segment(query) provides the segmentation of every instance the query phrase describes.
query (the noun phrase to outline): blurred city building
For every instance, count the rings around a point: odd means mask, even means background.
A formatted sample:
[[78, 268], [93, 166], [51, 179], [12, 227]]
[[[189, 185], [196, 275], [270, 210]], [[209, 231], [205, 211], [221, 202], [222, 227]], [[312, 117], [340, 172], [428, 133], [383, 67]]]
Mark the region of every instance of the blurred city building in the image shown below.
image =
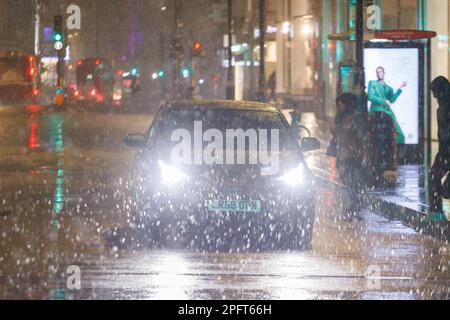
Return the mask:
[[[276, 71], [276, 92], [279, 100], [284, 100], [287, 104], [300, 105], [303, 109], [313, 111], [320, 116], [333, 118], [336, 112], [334, 100], [340, 92], [357, 91], [356, 84], [348, 83], [342, 72], [344, 66], [354, 66], [356, 62], [356, 0], [266, 0], [266, 59], [267, 63], [266, 80]], [[431, 57], [431, 78], [439, 75], [450, 76], [450, 52], [448, 42], [450, 27], [450, 0], [364, 0], [364, 41], [374, 41], [374, 30], [397, 30], [402, 29], [434, 31], [439, 35], [432, 40]], [[241, 1], [247, 3], [248, 14], [245, 20], [253, 25], [254, 33], [248, 33], [250, 50], [256, 53], [255, 40], [258, 36], [256, 14], [258, 1]], [[374, 22], [374, 5], [380, 9], [380, 19], [375, 20], [375, 27], [370, 25], [369, 21]], [[237, 67], [236, 86], [240, 82], [251, 83], [249, 74], [243, 81], [239, 76], [239, 67]], [[436, 105], [433, 100], [433, 133], [437, 132], [436, 127]], [[244, 94], [243, 97], [251, 97], [252, 93]], [[254, 62], [258, 60], [258, 56], [253, 54]]]
[[0, 0], [0, 55], [4, 55], [5, 53], [14, 51], [25, 52], [33, 52], [33, 44], [34, 32], [32, 15], [33, 17], [33, 8], [31, 0]]
[[[258, 91], [260, 58], [260, 0], [155, 0], [151, 1], [141, 0], [124, 1], [112, 0], [0, 0], [0, 55], [13, 51], [38, 53], [45, 65], [42, 72], [44, 85], [54, 83], [54, 66], [56, 55], [52, 41], [54, 15], [60, 14], [67, 17], [66, 8], [73, 3], [81, 8], [81, 30], [67, 30], [66, 81], [72, 81], [77, 60], [89, 57], [102, 57], [110, 60], [116, 73], [138, 72], [141, 77], [144, 101], [162, 100], [175, 85], [180, 87], [179, 91], [195, 97], [210, 98], [225, 98], [228, 68], [232, 67], [235, 99], [256, 100]], [[277, 100], [315, 112], [319, 116], [331, 118], [336, 114], [334, 101], [338, 93], [357, 90], [350, 73], [356, 62], [356, 0], [264, 0], [265, 70], [266, 95], [270, 96], [271, 86], [275, 89]], [[448, 36], [450, 27], [450, 0], [364, 0], [364, 38], [365, 42], [374, 40], [374, 30], [416, 29], [437, 31], [438, 36], [432, 40], [431, 55], [431, 78], [439, 75], [450, 76]], [[232, 66], [228, 62], [228, 3], [232, 4]], [[373, 17], [373, 6], [378, 6], [380, 17], [370, 29], [367, 24]], [[180, 45], [173, 41], [178, 37]], [[196, 42], [201, 46], [194, 50]], [[433, 116], [436, 107], [433, 101]]]
[[[341, 65], [354, 65], [356, 61], [356, 44], [355, 39], [356, 25], [356, 0], [266, 0], [266, 80], [276, 71], [276, 91], [278, 96], [292, 102], [302, 103], [319, 114], [328, 117], [333, 117], [335, 113], [334, 100], [340, 89], [340, 80], [339, 73]], [[364, 0], [365, 23], [369, 19], [371, 6], [376, 5], [381, 9], [381, 19], [377, 23], [376, 30], [405, 29], [431, 30], [438, 32], [438, 37], [432, 40], [432, 77], [439, 75], [447, 76], [450, 72], [449, 59], [450, 52], [448, 47], [450, 0], [404, 0], [400, 1], [378, 0]], [[236, 88], [242, 82], [247, 84], [250, 89], [254, 87], [251, 73], [243, 82], [239, 65], [254, 66], [258, 61], [258, 35], [257, 22], [258, 1], [241, 1], [238, 12], [247, 12], [245, 28], [234, 27], [241, 32], [237, 36], [235, 60], [244, 60], [245, 64], [240, 61], [236, 63]], [[366, 27], [364, 31], [364, 41], [374, 40], [374, 30]], [[349, 86], [343, 90], [355, 90], [354, 86]], [[252, 97], [251, 93], [244, 94], [239, 97]], [[244, 55], [248, 51], [252, 51], [253, 55]], [[240, 17], [236, 16], [237, 24]]]

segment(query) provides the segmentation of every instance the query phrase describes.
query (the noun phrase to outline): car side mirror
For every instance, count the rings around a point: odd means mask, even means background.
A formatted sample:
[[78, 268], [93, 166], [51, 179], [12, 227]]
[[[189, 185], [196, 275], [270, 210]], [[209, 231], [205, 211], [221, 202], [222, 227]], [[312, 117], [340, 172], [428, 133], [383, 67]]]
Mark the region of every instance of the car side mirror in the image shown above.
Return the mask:
[[126, 138], [125, 137], [124, 142], [127, 146], [135, 148], [143, 148], [146, 144], [146, 139], [144, 135], [142, 134], [134, 133], [136, 134], [128, 134]]
[[321, 142], [316, 138], [310, 137], [306, 137], [301, 139], [301, 147], [303, 152], [307, 152], [319, 150], [321, 147]]

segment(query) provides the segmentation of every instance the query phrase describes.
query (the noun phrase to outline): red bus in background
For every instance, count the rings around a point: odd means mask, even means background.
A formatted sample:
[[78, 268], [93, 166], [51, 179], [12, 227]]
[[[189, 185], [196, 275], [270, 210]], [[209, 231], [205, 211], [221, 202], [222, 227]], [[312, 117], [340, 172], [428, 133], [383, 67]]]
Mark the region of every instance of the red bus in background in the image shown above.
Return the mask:
[[39, 62], [37, 57], [33, 55], [27, 55], [23, 56], [19, 55], [10, 55], [12, 56], [0, 57], [0, 102], [5, 103], [37, 103], [40, 96], [40, 77]]
[[76, 89], [72, 93], [72, 99], [80, 103], [85, 103], [100, 106], [105, 106], [110, 107], [113, 99], [114, 81], [114, 75], [112, 69], [111, 62], [105, 59], [95, 58], [90, 58], [86, 59], [78, 60], [76, 68]]

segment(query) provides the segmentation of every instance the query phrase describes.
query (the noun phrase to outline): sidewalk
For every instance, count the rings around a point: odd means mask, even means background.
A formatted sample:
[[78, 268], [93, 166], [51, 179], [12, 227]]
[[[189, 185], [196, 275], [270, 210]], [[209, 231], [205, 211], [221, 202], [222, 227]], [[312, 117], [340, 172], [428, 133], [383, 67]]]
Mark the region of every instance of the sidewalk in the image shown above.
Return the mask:
[[[365, 197], [367, 201], [367, 205], [376, 212], [385, 215], [388, 219], [398, 220], [420, 232], [439, 238], [445, 241], [450, 241], [450, 201], [444, 199], [444, 209], [447, 221], [434, 222], [429, 220], [428, 213], [429, 205], [427, 200], [428, 196], [427, 183], [427, 170], [425, 166], [419, 165], [411, 165], [409, 166], [400, 166], [398, 171], [399, 175], [396, 186], [392, 188], [375, 189], [369, 190]], [[306, 160], [313, 171], [321, 181], [336, 188], [348, 191], [348, 189], [341, 184], [336, 174], [335, 159], [326, 156], [326, 150], [331, 137], [331, 123], [317, 119], [312, 112], [303, 114], [301, 123], [310, 130], [313, 136], [321, 140], [322, 144], [321, 150], [306, 155]], [[433, 145], [433, 157], [437, 151], [438, 146], [436, 142]], [[290, 117], [289, 110], [282, 110], [290, 122]]]

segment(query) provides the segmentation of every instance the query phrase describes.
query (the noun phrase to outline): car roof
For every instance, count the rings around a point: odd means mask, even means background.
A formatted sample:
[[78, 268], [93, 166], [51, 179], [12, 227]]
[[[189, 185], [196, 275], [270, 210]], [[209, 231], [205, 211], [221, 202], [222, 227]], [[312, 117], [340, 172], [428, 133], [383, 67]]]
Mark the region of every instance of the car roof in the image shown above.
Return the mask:
[[274, 105], [267, 103], [263, 103], [247, 101], [216, 100], [201, 100], [197, 101], [179, 101], [171, 102], [165, 105], [166, 108], [173, 108], [180, 109], [178, 108], [207, 109], [216, 109], [254, 111], [259, 111], [279, 113], [280, 111]]

